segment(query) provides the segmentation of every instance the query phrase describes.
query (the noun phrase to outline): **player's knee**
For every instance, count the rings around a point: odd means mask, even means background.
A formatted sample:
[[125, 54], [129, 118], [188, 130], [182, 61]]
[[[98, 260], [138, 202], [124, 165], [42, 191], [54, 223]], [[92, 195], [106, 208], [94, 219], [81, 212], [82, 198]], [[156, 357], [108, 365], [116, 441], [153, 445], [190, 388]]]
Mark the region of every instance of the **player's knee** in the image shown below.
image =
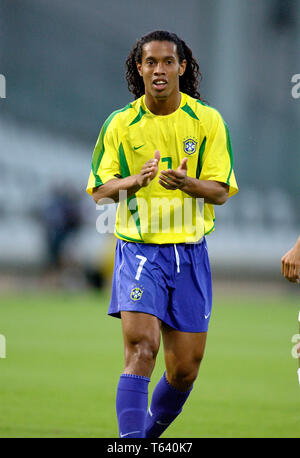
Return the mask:
[[170, 381], [171, 385], [180, 390], [185, 391], [185, 390], [190, 388], [196, 379], [197, 378], [198, 370], [193, 370], [191, 369], [189, 370], [180, 369], [176, 371], [171, 375], [171, 379]]
[[170, 383], [176, 388], [183, 391], [188, 390], [192, 386], [196, 379], [198, 375], [200, 365], [202, 358], [198, 358], [192, 361], [194, 362], [187, 363], [183, 363], [176, 365], [170, 375]]
[[136, 356], [139, 360], [147, 362], [148, 361], [153, 362], [151, 361], [155, 360], [158, 352], [158, 348], [156, 344], [152, 341], [145, 340], [135, 345], [135, 350]]
[[135, 342], [132, 342], [127, 346], [125, 354], [126, 356], [126, 365], [137, 370], [140, 368], [150, 367], [154, 366], [156, 358], [159, 348], [159, 342], [155, 342], [154, 340], [145, 338]]

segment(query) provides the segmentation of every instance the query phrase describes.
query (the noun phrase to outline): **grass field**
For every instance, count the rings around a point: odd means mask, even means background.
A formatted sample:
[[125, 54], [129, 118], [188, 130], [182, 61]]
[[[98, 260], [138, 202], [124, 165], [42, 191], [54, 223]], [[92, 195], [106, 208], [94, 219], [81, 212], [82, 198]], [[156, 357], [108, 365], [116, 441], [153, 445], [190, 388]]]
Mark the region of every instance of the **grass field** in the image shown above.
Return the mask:
[[[106, 316], [108, 297], [102, 293], [45, 293], [6, 294], [0, 297], [0, 333], [6, 337], [7, 357], [0, 360], [0, 437], [117, 437], [117, 423], [115, 415], [115, 392], [123, 362], [123, 351], [120, 321]], [[277, 297], [241, 297], [216, 297], [205, 356], [198, 379], [183, 413], [165, 433], [163, 437], [300, 437], [300, 390], [297, 378], [297, 361], [291, 357], [292, 336], [298, 332], [297, 318], [299, 305], [295, 296]], [[150, 393], [163, 372], [163, 357], [161, 349], [150, 385]]]

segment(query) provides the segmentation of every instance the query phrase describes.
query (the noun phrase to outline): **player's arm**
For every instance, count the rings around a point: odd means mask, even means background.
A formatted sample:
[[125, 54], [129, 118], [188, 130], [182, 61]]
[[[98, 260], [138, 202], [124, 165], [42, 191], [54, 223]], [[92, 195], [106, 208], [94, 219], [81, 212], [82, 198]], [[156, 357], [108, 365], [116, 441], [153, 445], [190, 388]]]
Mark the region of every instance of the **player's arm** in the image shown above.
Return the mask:
[[139, 174], [129, 176], [125, 178], [120, 178], [112, 179], [108, 181], [104, 184], [98, 187], [93, 189], [93, 198], [96, 203], [101, 204], [101, 200], [107, 198], [111, 199], [116, 203], [120, 201], [120, 191], [126, 191], [125, 196], [129, 197], [134, 194], [143, 187], [148, 186], [150, 182], [154, 179], [158, 171], [158, 163], [160, 159], [160, 155], [159, 151], [155, 151], [155, 157], [147, 161], [143, 166]]
[[187, 165], [188, 157], [183, 158], [179, 167], [175, 170], [162, 171], [160, 175], [160, 184], [167, 189], [180, 189], [187, 194], [196, 198], [204, 198], [205, 202], [209, 204], [220, 205], [224, 204], [228, 198], [238, 192], [238, 189], [233, 170], [233, 158], [229, 131], [221, 116], [216, 110], [208, 108], [207, 114], [210, 126], [207, 127], [206, 136], [207, 140], [201, 161], [201, 172], [199, 178], [189, 177], [188, 174]]
[[191, 196], [197, 198], [204, 198], [205, 203], [217, 205], [222, 205], [227, 201], [229, 192], [229, 186], [225, 183], [215, 181], [207, 180], [201, 180], [187, 176], [185, 182], [182, 187], [182, 191]]
[[229, 187], [226, 183], [210, 180], [200, 180], [196, 178], [190, 177], [187, 174], [187, 158], [184, 158], [181, 162], [180, 166], [175, 170], [171, 170], [161, 171], [159, 178], [159, 183], [166, 189], [171, 190], [180, 189], [184, 192], [192, 197], [199, 198], [204, 198], [205, 202], [210, 204], [221, 205], [225, 203], [228, 198], [229, 191]]
[[290, 250], [282, 257], [281, 262], [282, 266], [281, 267], [282, 275], [288, 280], [295, 283], [300, 283], [300, 235], [293, 248]]
[[107, 198], [112, 200], [117, 203], [120, 199], [119, 198], [120, 191], [126, 191], [126, 196], [129, 197], [140, 189], [137, 179], [137, 175], [133, 175], [125, 178], [118, 178], [109, 180], [109, 181], [93, 190], [93, 198], [96, 203], [101, 204], [102, 200]]

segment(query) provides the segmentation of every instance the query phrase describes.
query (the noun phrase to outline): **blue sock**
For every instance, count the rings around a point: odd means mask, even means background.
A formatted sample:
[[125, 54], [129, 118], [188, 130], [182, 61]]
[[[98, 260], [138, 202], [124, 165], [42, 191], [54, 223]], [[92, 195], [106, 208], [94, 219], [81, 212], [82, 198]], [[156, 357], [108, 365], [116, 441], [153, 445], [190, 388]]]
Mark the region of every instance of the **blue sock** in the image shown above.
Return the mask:
[[145, 438], [158, 438], [180, 413], [184, 404], [186, 401], [193, 387], [192, 386], [188, 392], [180, 392], [168, 383], [165, 373], [156, 386], [153, 392], [151, 404], [146, 416], [145, 431]]
[[148, 384], [150, 380], [149, 378], [142, 376], [130, 374], [121, 374], [117, 390], [116, 404], [116, 408], [119, 427], [119, 434], [121, 438], [141, 438], [145, 437], [145, 420], [148, 403]]

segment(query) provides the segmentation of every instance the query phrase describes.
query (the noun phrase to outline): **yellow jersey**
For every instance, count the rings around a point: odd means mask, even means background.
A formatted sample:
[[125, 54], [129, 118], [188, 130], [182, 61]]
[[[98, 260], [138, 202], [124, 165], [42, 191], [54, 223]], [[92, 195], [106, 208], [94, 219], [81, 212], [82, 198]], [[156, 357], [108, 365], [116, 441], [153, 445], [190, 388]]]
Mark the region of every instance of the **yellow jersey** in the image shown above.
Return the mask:
[[[130, 103], [125, 107], [112, 113], [104, 123], [97, 140], [92, 159], [92, 165], [86, 191], [92, 195], [93, 189], [115, 178], [124, 178], [130, 175], [139, 174], [146, 161], [154, 157], [155, 149], [160, 151], [159, 169], [177, 169], [184, 157], [188, 157], [187, 166], [187, 175], [201, 180], [211, 180], [229, 184], [229, 198], [237, 193], [238, 189], [233, 169], [233, 157], [229, 132], [226, 124], [217, 110], [206, 105], [201, 101], [181, 92], [181, 103], [177, 110], [168, 115], [156, 115], [149, 111], [145, 103], [145, 95]], [[159, 244], [170, 243], [194, 243], [214, 230], [214, 206], [192, 197], [180, 190], [167, 190], [158, 183], [159, 172], [147, 187], [143, 187], [132, 196], [121, 201], [118, 205], [115, 228], [115, 235], [121, 239], [134, 242]]]

